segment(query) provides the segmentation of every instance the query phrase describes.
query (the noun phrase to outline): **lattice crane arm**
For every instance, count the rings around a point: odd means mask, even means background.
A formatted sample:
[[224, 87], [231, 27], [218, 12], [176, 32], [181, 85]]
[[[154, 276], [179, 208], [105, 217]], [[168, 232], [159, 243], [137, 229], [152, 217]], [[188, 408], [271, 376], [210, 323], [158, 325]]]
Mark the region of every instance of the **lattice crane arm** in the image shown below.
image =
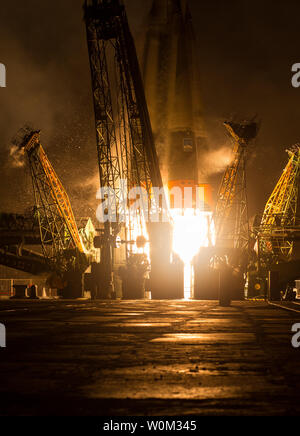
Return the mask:
[[283, 224], [287, 224], [294, 225], [296, 218], [296, 211], [292, 206], [291, 210], [292, 203], [295, 203], [298, 186], [299, 173], [300, 161], [299, 146], [298, 150], [293, 149], [293, 151], [289, 150], [287, 151], [290, 158], [279, 180], [266, 205], [262, 220], [262, 226], [274, 224], [276, 216], [280, 217]]
[[45, 257], [53, 264], [59, 264], [62, 260], [66, 252], [72, 250], [81, 254], [85, 254], [85, 249], [81, 240], [69, 198], [61, 182], [49, 160], [40, 142], [40, 131], [35, 131], [27, 135], [23, 140], [22, 147], [27, 153], [31, 172], [34, 190], [37, 215], [38, 215], [42, 245]]
[[[123, 2], [119, 0], [86, 0], [84, 8], [92, 79], [100, 176], [101, 186], [111, 188], [117, 193], [117, 202], [119, 202], [117, 184], [122, 177], [127, 180], [129, 188], [137, 186], [146, 188], [150, 200], [150, 192], [152, 187], [162, 188], [163, 184], [161, 175], [145, 96], [143, 83], [134, 42], [129, 27], [126, 12]], [[112, 75], [117, 82], [116, 86], [119, 99], [117, 103], [118, 108], [115, 112], [113, 108], [113, 94]], [[109, 56], [115, 59], [115, 73], [111, 74], [108, 65]], [[120, 133], [122, 129], [127, 130], [126, 134], [120, 139]]]
[[287, 231], [296, 225], [296, 219], [298, 199], [300, 168], [300, 145], [296, 144], [295, 146], [288, 150], [289, 160], [265, 207], [259, 230], [260, 249], [262, 254], [272, 254], [275, 256], [289, 259], [293, 252], [293, 241], [288, 239], [286, 235]]
[[81, 240], [69, 198], [62, 184], [50, 162], [42, 146], [41, 145], [39, 150], [41, 162], [50, 183], [54, 197], [54, 199], [57, 203], [60, 213], [65, 222], [73, 241], [74, 247], [78, 249], [82, 253], [86, 252]]
[[216, 230], [217, 245], [228, 245], [238, 248], [243, 248], [248, 245], [249, 237], [249, 231], [247, 205], [246, 190], [246, 182], [245, 173], [247, 145], [256, 137], [258, 130], [258, 126], [255, 122], [239, 124], [231, 122], [225, 122], [224, 125], [233, 140], [233, 156], [232, 163], [226, 168], [219, 191], [214, 215]]
[[[140, 227], [141, 232], [148, 232], [151, 246], [151, 212], [169, 217], [168, 210], [157, 156], [143, 84], [134, 41], [130, 31], [124, 4], [121, 0], [86, 0], [84, 7], [90, 65], [91, 71], [100, 182], [101, 187], [107, 191], [106, 201], [110, 206], [113, 218], [109, 216], [104, 224], [101, 252], [101, 262], [103, 266], [103, 277], [105, 294], [109, 296], [112, 280], [113, 257], [111, 241], [111, 234], [115, 235], [122, 229], [123, 223], [130, 240], [133, 227]], [[147, 197], [141, 194], [143, 205], [133, 212], [127, 195], [132, 188], [146, 190]], [[153, 188], [160, 188], [160, 200], [151, 194]], [[152, 244], [151, 253], [152, 265], [155, 251]], [[125, 180], [127, 187], [120, 186], [120, 180]], [[119, 209], [122, 209], [124, 219], [120, 219]], [[127, 200], [124, 206], [124, 196]]]

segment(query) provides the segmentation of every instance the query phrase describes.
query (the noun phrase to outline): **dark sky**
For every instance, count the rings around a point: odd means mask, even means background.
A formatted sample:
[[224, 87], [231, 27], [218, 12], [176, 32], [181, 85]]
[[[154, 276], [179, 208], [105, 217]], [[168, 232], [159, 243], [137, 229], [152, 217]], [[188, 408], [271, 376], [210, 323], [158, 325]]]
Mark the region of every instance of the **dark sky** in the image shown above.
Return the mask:
[[[10, 141], [20, 127], [27, 122], [42, 130], [42, 140], [48, 155], [68, 192], [76, 214], [84, 216], [92, 214], [96, 203], [96, 190], [98, 185], [97, 164], [90, 76], [84, 24], [82, 18], [82, 0], [16, 0], [12, 2], [1, 1], [0, 10], [0, 61], [7, 66], [7, 88], [0, 89], [0, 98], [2, 113], [0, 120], [0, 138], [1, 176], [0, 194], [2, 211], [21, 212], [32, 204], [32, 194], [28, 168], [13, 168], [9, 157]], [[240, 118], [253, 117], [256, 113], [263, 124], [249, 163], [249, 193], [251, 214], [261, 212], [287, 160], [285, 149], [300, 140], [300, 90], [291, 87], [291, 65], [300, 61], [299, 39], [300, 17], [300, 2], [293, 0], [279, 1], [263, 0], [189, 0], [198, 39], [202, 86], [203, 104], [209, 133], [216, 141], [216, 149], [224, 140], [225, 132], [220, 122], [236, 114]], [[142, 31], [152, 0], [126, 0], [127, 11], [134, 35], [138, 35]], [[218, 185], [221, 175], [212, 179]]]

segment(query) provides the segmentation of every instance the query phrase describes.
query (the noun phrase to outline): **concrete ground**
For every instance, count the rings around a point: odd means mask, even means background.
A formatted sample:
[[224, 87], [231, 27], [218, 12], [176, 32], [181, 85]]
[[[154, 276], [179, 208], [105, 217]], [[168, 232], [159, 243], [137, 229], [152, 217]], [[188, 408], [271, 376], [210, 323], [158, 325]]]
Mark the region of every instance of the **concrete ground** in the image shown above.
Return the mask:
[[0, 301], [0, 323], [5, 324], [7, 332], [7, 348], [0, 348], [0, 415], [104, 415], [108, 416], [165, 415], [292, 415], [300, 414], [300, 349], [294, 349], [291, 344], [291, 326], [300, 321], [300, 313], [280, 309], [263, 302], [234, 302], [230, 308], [220, 308], [217, 302], [185, 301], [50, 301]]

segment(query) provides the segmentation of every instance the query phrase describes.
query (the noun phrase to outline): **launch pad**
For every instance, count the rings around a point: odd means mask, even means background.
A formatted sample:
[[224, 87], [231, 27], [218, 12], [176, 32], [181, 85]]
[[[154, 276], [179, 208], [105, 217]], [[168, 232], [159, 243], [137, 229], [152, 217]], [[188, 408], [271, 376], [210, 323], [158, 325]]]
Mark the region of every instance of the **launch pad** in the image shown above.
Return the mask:
[[220, 308], [217, 302], [153, 301], [112, 302], [44, 301], [20, 302], [0, 301], [0, 317], [7, 330], [6, 348], [0, 348], [0, 371], [2, 378], [0, 386], [0, 415], [55, 416], [169, 416], [191, 415], [206, 416], [300, 415], [299, 387], [300, 371], [298, 363], [299, 350], [292, 348], [292, 325], [299, 320], [299, 313], [283, 310], [263, 302], [246, 302], [234, 303], [231, 308]]
[[[12, 2], [3, 2], [1, 32], [8, 35], [3, 48], [13, 86], [1, 91], [8, 105], [2, 119], [2, 205], [12, 213], [0, 212], [0, 416], [96, 416], [97, 433], [101, 429], [99, 416], [149, 416], [300, 415], [300, 351], [300, 228], [299, 209], [300, 143], [294, 143], [297, 132], [295, 89], [286, 94], [288, 71], [279, 63], [285, 37], [287, 64], [297, 51], [297, 23], [288, 22], [294, 16], [282, 12], [286, 6], [255, 4], [255, 0], [240, 2], [207, 2], [196, 0], [82, 0], [84, 10], [67, 0], [54, 7], [52, 0], [44, 0], [20, 9]], [[13, 139], [8, 139], [29, 116], [36, 125], [22, 127]], [[0, 88], [6, 86], [6, 67], [0, 63]], [[284, 144], [288, 144], [288, 162], [283, 167]], [[197, 17], [197, 40], [190, 11]], [[108, 428], [123, 430], [110, 418]], [[275, 101], [289, 103], [284, 111]]]

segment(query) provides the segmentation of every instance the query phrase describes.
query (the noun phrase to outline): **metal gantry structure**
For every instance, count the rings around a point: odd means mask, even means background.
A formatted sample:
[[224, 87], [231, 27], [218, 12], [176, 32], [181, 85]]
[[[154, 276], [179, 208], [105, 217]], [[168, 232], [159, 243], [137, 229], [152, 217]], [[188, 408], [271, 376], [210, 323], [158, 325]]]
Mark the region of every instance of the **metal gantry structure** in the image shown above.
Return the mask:
[[86, 268], [86, 261], [85, 250], [80, 237], [70, 202], [67, 194], [63, 186], [49, 160], [41, 144], [39, 131], [31, 131], [23, 139], [21, 146], [27, 154], [32, 178], [35, 201], [35, 212], [39, 225], [41, 244], [44, 256], [52, 270], [63, 273], [71, 269], [78, 270]]
[[265, 263], [275, 263], [279, 261], [287, 261], [291, 259], [293, 253], [294, 239], [299, 238], [299, 224], [297, 227], [297, 212], [300, 169], [300, 144], [297, 144], [288, 150], [289, 160], [279, 180], [266, 205], [258, 232], [259, 254]]
[[[98, 152], [101, 187], [111, 188], [117, 193], [117, 207], [121, 200], [118, 196], [119, 181], [125, 176], [129, 187], [143, 186], [150, 192], [151, 186], [163, 187], [145, 96], [143, 84], [134, 43], [129, 27], [124, 5], [120, 0], [87, 0], [85, 4], [85, 15], [90, 63], [91, 68]], [[118, 206], [115, 213], [118, 217]], [[110, 67], [115, 68], [112, 72]]]
[[0, 213], [0, 264], [8, 267], [13, 268], [32, 274], [43, 274], [50, 270], [43, 255], [35, 252], [25, 247], [40, 245], [40, 234], [38, 221], [30, 209], [24, 215]]
[[[128, 221], [120, 216], [120, 210], [128, 214], [130, 203], [128, 196], [129, 190], [133, 188], [143, 188], [147, 194], [146, 203], [139, 212], [141, 216], [149, 220], [151, 211], [155, 208], [160, 209], [164, 201], [155, 205], [151, 192], [152, 187], [163, 188], [163, 184], [160, 172], [142, 80], [135, 45], [129, 27], [124, 4], [118, 0], [86, 0], [84, 7], [92, 82], [100, 179], [100, 186], [105, 189], [106, 204], [110, 207], [110, 215], [105, 217], [104, 231], [101, 250], [101, 262], [103, 266], [103, 286], [107, 288], [107, 296], [111, 285], [113, 256], [112, 251], [112, 241], [124, 225], [130, 227], [130, 216]], [[121, 180], [125, 181], [125, 185], [121, 186]]]
[[216, 231], [216, 247], [231, 248], [246, 250], [249, 243], [249, 227], [247, 197], [246, 182], [246, 170], [247, 148], [250, 142], [257, 136], [258, 126], [255, 122], [240, 124], [229, 122], [225, 122], [224, 124], [234, 143], [233, 156], [232, 162], [225, 171], [219, 191], [214, 215]]

